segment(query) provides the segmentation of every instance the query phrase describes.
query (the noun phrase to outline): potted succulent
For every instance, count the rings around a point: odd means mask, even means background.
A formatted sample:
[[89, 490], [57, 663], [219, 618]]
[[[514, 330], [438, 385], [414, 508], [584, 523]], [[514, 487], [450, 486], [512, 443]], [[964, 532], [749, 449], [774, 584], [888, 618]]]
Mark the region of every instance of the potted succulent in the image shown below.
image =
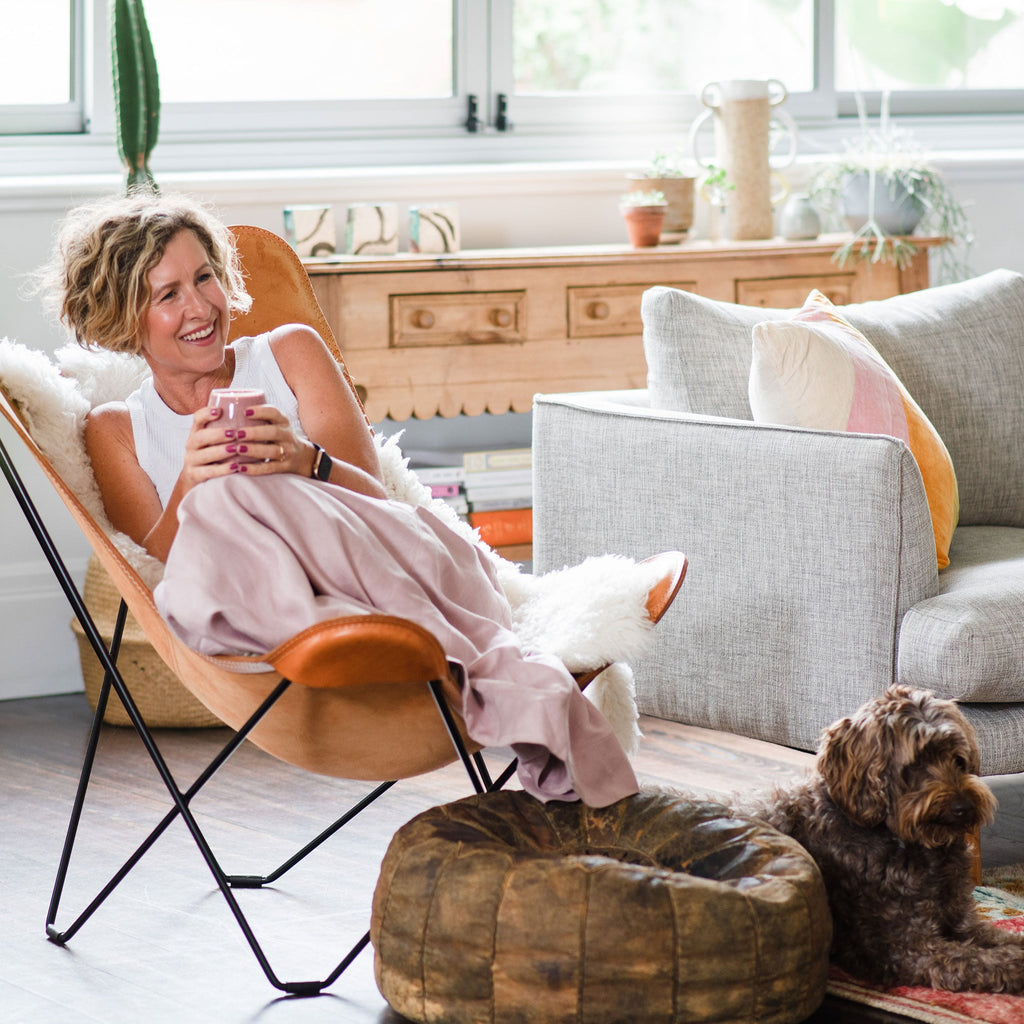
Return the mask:
[[625, 221], [631, 245], [635, 248], [654, 246], [658, 245], [667, 207], [667, 201], [664, 193], [659, 190], [633, 190], [620, 198], [619, 210]]
[[626, 176], [629, 191], [645, 191], [656, 190], [665, 194], [667, 206], [661, 234], [661, 242], [678, 242], [685, 239], [694, 222], [695, 178], [682, 169], [679, 163], [661, 151], [655, 153], [649, 164], [643, 170]]
[[962, 205], [956, 200], [940, 171], [932, 165], [910, 134], [893, 127], [888, 119], [888, 98], [884, 96], [881, 122], [878, 131], [868, 130], [861, 106], [862, 130], [859, 140], [847, 144], [846, 153], [821, 165], [811, 181], [811, 196], [837, 228], [842, 224], [854, 234], [836, 251], [835, 258], [842, 265], [852, 258], [865, 258], [877, 262], [890, 261], [904, 268], [916, 251], [911, 236], [914, 231], [945, 237], [950, 242], [938, 250], [938, 281], [953, 281], [969, 277], [968, 252], [972, 237], [969, 223]]

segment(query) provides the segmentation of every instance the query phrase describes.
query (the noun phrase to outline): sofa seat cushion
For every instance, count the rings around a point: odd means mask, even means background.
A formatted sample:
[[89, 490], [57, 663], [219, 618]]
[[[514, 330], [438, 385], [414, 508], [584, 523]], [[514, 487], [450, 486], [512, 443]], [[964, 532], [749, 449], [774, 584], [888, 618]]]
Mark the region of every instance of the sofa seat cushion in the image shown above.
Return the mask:
[[898, 682], [936, 691], [942, 696], [968, 702], [1021, 702], [1024, 696], [1024, 530], [1012, 527], [960, 527], [955, 533], [950, 553], [951, 565], [939, 575], [939, 594], [916, 604], [906, 613], [900, 628], [898, 655]]

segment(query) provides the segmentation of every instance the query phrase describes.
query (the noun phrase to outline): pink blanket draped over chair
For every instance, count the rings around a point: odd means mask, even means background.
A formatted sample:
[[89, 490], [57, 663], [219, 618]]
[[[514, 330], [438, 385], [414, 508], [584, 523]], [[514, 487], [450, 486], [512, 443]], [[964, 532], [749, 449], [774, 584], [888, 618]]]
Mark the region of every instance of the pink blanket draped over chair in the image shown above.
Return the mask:
[[523, 653], [511, 629], [511, 613], [486, 552], [455, 534], [427, 509], [364, 496], [337, 486], [288, 475], [257, 477], [231, 476], [207, 482], [191, 491], [179, 508], [179, 530], [154, 597], [161, 612], [186, 644], [206, 654], [245, 654], [268, 651], [314, 623], [337, 617], [383, 612], [412, 620], [433, 633], [449, 657], [463, 663], [468, 679], [461, 709], [470, 738], [483, 746], [511, 746], [519, 758], [519, 777], [524, 789], [540, 799], [576, 800], [599, 808], [638, 791], [637, 781], [627, 758], [603, 715], [584, 697], [563, 663], [548, 655]]

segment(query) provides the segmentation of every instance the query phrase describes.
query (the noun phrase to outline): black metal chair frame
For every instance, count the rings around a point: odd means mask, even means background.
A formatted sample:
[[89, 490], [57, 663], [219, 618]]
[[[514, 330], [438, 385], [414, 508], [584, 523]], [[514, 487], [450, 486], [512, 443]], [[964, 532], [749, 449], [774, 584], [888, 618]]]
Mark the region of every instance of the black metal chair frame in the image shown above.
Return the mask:
[[[284, 678], [186, 790], [180, 788], [116, 665], [128, 608], [122, 599], [109, 647], [105, 643], [86, 606], [85, 602], [24, 484], [4, 444], [0, 438], [0, 467], [19, 505], [104, 672], [82, 768], [46, 918], [46, 935], [51, 942], [63, 946], [74, 936], [178, 816], [183, 820], [267, 979], [274, 988], [294, 996], [314, 996], [335, 982], [370, 941], [368, 930], [324, 979], [308, 981], [282, 981], [273, 969], [232, 890], [261, 888], [276, 881], [392, 787], [395, 781], [382, 782], [300, 850], [267, 875], [230, 875], [223, 870], [189, 804], [241, 745], [255, 727], [293, 683]], [[93, 769], [110, 691], [116, 692], [172, 800], [174, 805], [75, 920], [64, 929], [57, 929], [56, 920]], [[476, 793], [501, 789], [515, 772], [516, 762], [512, 761], [495, 780], [491, 778], [481, 752], [469, 753], [442, 690], [442, 680], [432, 680], [428, 685], [456, 752]], [[464, 667], [452, 659], [448, 665], [461, 690], [464, 680]]]

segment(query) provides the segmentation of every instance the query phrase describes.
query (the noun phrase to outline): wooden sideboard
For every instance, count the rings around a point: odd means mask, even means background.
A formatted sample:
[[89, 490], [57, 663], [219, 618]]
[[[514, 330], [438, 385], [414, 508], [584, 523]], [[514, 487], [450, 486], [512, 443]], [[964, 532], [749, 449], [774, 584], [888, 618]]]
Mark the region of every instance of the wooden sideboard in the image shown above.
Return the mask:
[[735, 303], [789, 308], [801, 305], [811, 289], [817, 287], [838, 304], [864, 301], [928, 287], [928, 249], [943, 239], [915, 239], [919, 251], [906, 269], [859, 259], [841, 268], [831, 258], [843, 237], [827, 236], [812, 242], [769, 241], [716, 243], [698, 241], [646, 249], [612, 246], [464, 251], [442, 256], [403, 254], [305, 260], [305, 266], [372, 421], [515, 411], [530, 411], [534, 393], [645, 387], [646, 369], [641, 338], [640, 298], [646, 288], [660, 283]]

